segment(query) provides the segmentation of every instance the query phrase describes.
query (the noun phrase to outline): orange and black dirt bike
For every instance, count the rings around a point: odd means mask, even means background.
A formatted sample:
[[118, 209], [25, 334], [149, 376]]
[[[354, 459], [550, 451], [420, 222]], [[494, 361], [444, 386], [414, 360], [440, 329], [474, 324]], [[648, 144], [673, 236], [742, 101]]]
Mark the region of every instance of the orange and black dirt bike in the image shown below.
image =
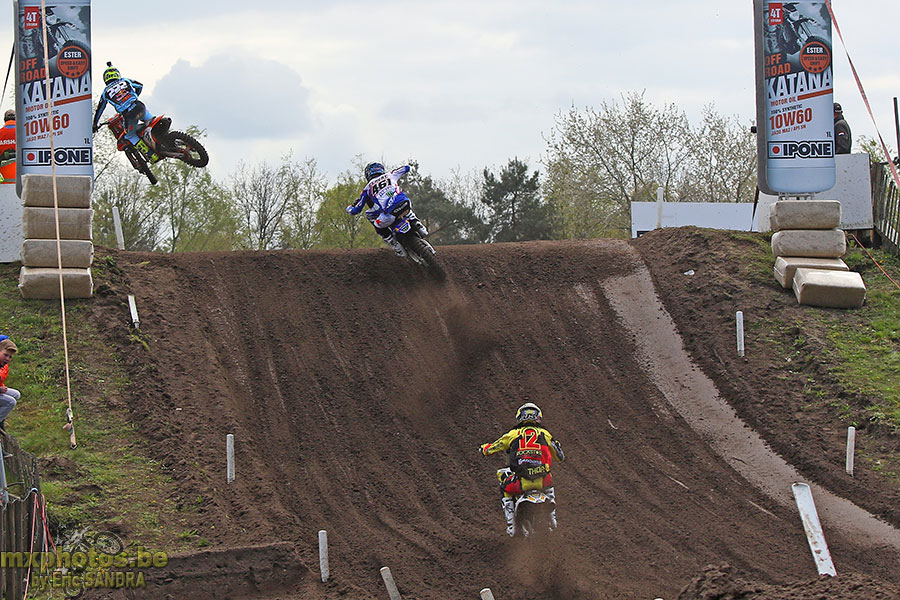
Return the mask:
[[124, 118], [120, 113], [100, 125], [107, 125], [116, 138], [118, 150], [124, 152], [135, 169], [147, 176], [151, 184], [157, 184], [157, 179], [149, 165], [168, 157], [181, 160], [193, 167], [205, 167], [210, 160], [205, 148], [192, 136], [180, 131], [170, 131], [171, 119], [163, 115], [157, 116], [148, 122], [139, 124], [136, 130], [139, 140], [137, 144], [131, 144], [125, 137], [126, 130]]

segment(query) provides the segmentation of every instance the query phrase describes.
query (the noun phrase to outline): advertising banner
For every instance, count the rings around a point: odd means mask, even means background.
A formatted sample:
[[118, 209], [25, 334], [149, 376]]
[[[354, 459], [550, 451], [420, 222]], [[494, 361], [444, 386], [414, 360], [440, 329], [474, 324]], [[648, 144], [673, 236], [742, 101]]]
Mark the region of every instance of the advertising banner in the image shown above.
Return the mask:
[[[16, 41], [16, 115], [18, 192], [21, 196], [21, 176], [27, 174], [52, 174], [54, 162], [57, 175], [93, 175], [90, 25], [90, 0], [48, 0], [42, 13], [40, 0], [20, 0], [14, 4], [17, 18]], [[47, 63], [44, 59], [44, 28], [46, 24]], [[49, 72], [50, 83], [48, 95], [46, 77]], [[51, 154], [51, 131], [53, 150]]]
[[802, 195], [828, 190], [835, 185], [835, 149], [833, 129], [833, 88], [831, 18], [825, 2], [820, 0], [800, 0], [793, 2], [754, 0], [756, 60], [758, 170], [760, 191], [773, 195]]

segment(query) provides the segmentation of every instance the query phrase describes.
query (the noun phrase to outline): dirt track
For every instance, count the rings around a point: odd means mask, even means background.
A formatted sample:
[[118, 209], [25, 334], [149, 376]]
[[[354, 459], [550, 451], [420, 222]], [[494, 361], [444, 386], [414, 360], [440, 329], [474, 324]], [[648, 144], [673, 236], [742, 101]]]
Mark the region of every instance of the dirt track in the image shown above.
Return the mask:
[[[630, 243], [619, 240], [438, 248], [450, 276], [446, 282], [430, 281], [383, 250], [244, 253], [163, 256], [132, 253], [114, 254], [119, 271], [96, 303], [97, 323], [107, 327], [108, 339], [128, 353], [136, 392], [131, 414], [180, 483], [183, 497], [205, 497], [206, 527], [200, 532], [219, 549], [290, 542], [303, 569], [267, 585], [232, 586], [235, 598], [385, 598], [378, 568], [389, 565], [405, 599], [477, 599], [479, 589], [490, 586], [498, 600], [674, 599], [707, 565], [728, 563], [749, 580], [771, 585], [815, 579], [815, 570], [797, 513], [747, 482], [700, 437], [668, 402], [636, 346], [643, 334], [627, 329], [615, 312], [610, 282], [633, 273], [644, 265]], [[528, 400], [541, 404], [547, 425], [562, 442], [570, 460], [554, 469], [561, 530], [545, 549], [506, 540], [493, 474], [502, 461], [479, 457], [477, 447], [510, 427], [515, 407]], [[840, 572], [853, 573], [890, 594], [900, 579], [896, 569], [900, 549], [862, 546], [838, 532], [827, 540]], [[126, 293], [135, 293], [150, 353], [128, 342]], [[316, 531], [329, 530], [332, 582], [317, 583]], [[236, 433], [239, 462], [237, 482], [224, 486], [224, 442], [228, 432]], [[272, 554], [283, 568], [283, 551], [245, 551], [248, 566], [271, 569]], [[193, 598], [217, 595], [198, 578]], [[688, 598], [702, 598], [703, 574]], [[800, 598], [770, 590], [766, 598]]]

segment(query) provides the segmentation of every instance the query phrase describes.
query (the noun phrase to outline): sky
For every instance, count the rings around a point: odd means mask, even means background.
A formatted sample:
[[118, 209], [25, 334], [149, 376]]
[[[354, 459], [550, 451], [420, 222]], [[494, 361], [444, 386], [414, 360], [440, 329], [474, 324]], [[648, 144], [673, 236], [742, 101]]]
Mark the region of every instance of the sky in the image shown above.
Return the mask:
[[[168, 114], [180, 130], [190, 124], [204, 128], [214, 176], [225, 180], [240, 162], [276, 164], [289, 151], [295, 159], [314, 158], [331, 180], [360, 162], [379, 160], [393, 166], [414, 158], [423, 173], [444, 180], [456, 170], [465, 174], [498, 168], [516, 156], [538, 170], [557, 114], [620, 100], [625, 93], [642, 92], [655, 106], [676, 103], [696, 125], [706, 104], [749, 125], [755, 120], [753, 0], [610, 1], [456, 0], [451, 1], [271, 0], [263, 3], [234, 0], [157, 0], [150, 3], [92, 0], [92, 53], [95, 96], [103, 90], [101, 72], [109, 59], [128, 77], [144, 83], [142, 98], [152, 112]], [[833, 9], [887, 144], [895, 149], [893, 97], [900, 96], [900, 55], [896, 40], [900, 3], [895, 0], [834, 0]], [[835, 31], [834, 38], [835, 99], [841, 103], [855, 138], [876, 135]], [[0, 47], [13, 47], [12, 8], [0, 25]]]

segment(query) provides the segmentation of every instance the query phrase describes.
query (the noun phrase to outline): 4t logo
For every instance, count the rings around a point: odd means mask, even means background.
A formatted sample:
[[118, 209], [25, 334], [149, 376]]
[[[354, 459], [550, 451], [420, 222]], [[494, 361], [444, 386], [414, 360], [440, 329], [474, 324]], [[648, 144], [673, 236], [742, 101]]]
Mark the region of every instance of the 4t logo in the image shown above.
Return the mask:
[[24, 30], [28, 31], [29, 30], [38, 28], [40, 25], [40, 7], [36, 6], [30, 6], [28, 7], [24, 7]]
[[773, 2], [768, 4], [769, 25], [772, 26], [783, 24], [783, 3], [779, 2]]

